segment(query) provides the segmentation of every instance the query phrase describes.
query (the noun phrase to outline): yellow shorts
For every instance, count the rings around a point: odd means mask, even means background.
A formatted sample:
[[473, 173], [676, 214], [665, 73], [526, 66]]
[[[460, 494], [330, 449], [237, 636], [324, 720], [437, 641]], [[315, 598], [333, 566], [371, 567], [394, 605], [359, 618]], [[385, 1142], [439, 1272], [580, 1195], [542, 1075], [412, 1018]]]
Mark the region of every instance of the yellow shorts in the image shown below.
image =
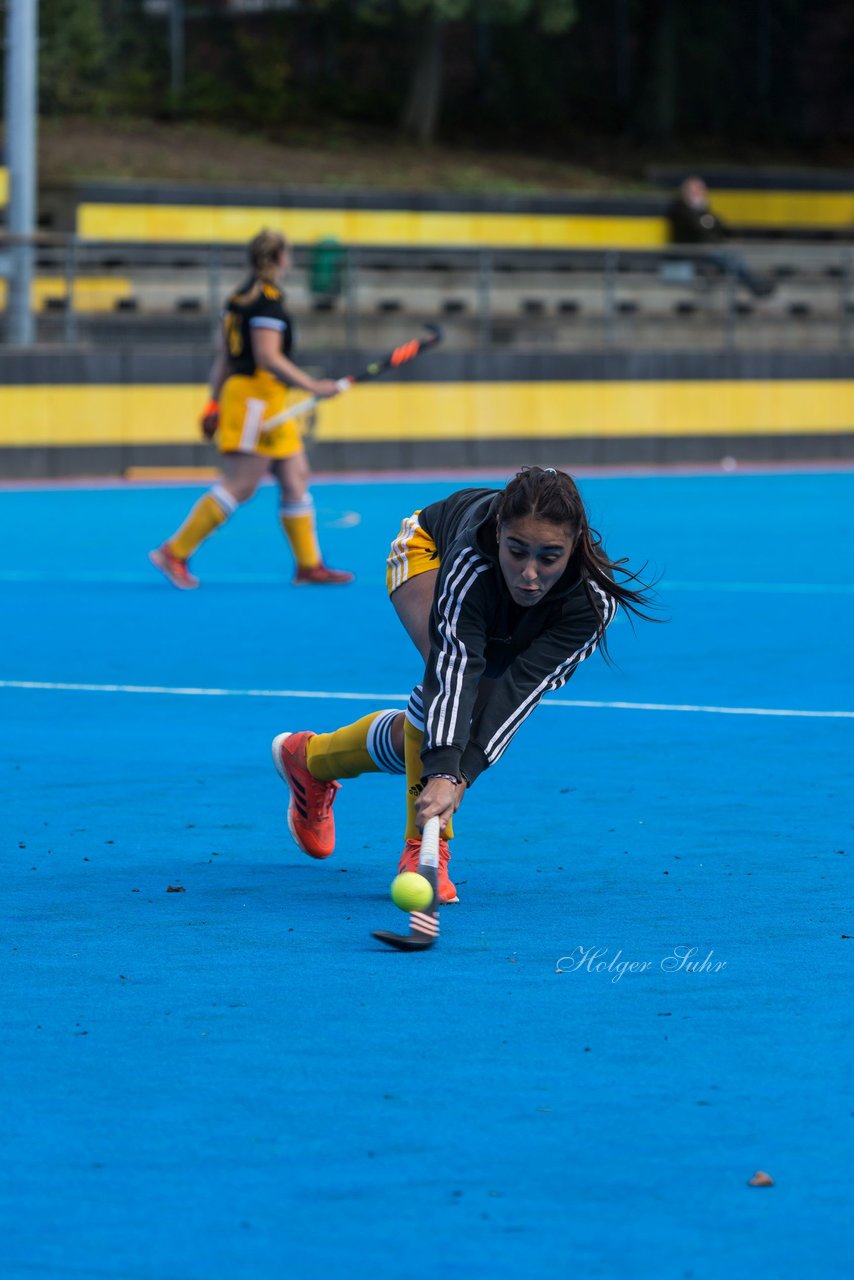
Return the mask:
[[389, 596], [407, 580], [429, 570], [438, 569], [440, 564], [438, 551], [434, 541], [418, 522], [418, 510], [403, 520], [399, 534], [392, 543], [387, 561], [386, 582]]
[[220, 415], [216, 441], [219, 452], [254, 454], [277, 459], [290, 457], [303, 450], [302, 418], [293, 418], [265, 431], [263, 423], [291, 405], [308, 398], [306, 390], [287, 387], [268, 372], [256, 372], [253, 376], [233, 375], [227, 379], [220, 394]]

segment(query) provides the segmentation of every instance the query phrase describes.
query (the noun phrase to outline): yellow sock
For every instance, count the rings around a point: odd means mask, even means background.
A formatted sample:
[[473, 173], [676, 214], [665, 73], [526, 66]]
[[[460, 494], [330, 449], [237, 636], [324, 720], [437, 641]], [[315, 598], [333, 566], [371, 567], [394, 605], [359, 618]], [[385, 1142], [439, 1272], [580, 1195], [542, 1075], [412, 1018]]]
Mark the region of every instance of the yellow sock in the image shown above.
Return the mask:
[[371, 725], [384, 712], [378, 711], [366, 716], [354, 723], [329, 733], [315, 735], [309, 739], [306, 748], [306, 760], [308, 769], [312, 776], [321, 781], [332, 781], [343, 778], [353, 778], [369, 772], [381, 772], [380, 766], [373, 759], [367, 748], [368, 733]]
[[224, 510], [222, 505], [208, 492], [199, 499], [179, 529], [168, 541], [166, 545], [172, 554], [182, 559], [188, 559], [201, 543], [206, 538], [218, 527], [227, 520], [229, 513]]
[[[405, 839], [420, 839], [421, 833], [416, 823], [415, 802], [421, 790], [421, 780], [423, 773], [423, 764], [420, 753], [423, 742], [423, 733], [406, 719], [404, 723], [404, 737], [407, 790]], [[442, 837], [449, 840], [454, 836], [453, 822], [449, 821]]]
[[315, 511], [313, 501], [310, 496], [298, 503], [284, 504], [280, 507], [280, 522], [284, 533], [289, 543], [298, 568], [314, 568], [322, 562], [316, 534]]

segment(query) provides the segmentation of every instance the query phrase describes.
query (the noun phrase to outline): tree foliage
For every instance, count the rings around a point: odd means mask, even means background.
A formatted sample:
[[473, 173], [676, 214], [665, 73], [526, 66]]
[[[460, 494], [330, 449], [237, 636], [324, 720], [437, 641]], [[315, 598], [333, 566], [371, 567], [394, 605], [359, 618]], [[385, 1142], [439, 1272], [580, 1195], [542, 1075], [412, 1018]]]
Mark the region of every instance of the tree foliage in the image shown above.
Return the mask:
[[417, 139], [503, 140], [565, 148], [591, 135], [652, 141], [667, 146], [688, 139], [797, 143], [836, 137], [854, 140], [854, 7], [849, 0], [663, 0], [345, 0], [303, 0], [292, 9], [234, 15], [221, 0], [186, 0], [184, 91], [177, 102], [170, 97], [170, 57], [167, 19], [149, 12], [143, 0], [40, 0], [40, 110], [52, 113], [131, 113], [214, 121], [276, 132], [329, 118], [406, 130]]
[[103, 7], [98, 0], [41, 0], [39, 7], [40, 46], [39, 61], [39, 90], [41, 109], [50, 114], [96, 111], [104, 102], [104, 83], [109, 54], [109, 43], [104, 24]]

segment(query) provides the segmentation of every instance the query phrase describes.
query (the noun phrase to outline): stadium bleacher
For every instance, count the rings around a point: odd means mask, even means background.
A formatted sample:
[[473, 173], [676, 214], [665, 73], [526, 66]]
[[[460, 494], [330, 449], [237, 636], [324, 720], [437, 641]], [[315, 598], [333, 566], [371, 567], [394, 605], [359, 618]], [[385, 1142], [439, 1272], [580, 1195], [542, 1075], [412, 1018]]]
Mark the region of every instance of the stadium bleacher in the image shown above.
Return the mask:
[[[17, 361], [1, 358], [14, 412], [0, 432], [0, 466], [16, 474], [137, 465], [201, 465], [204, 451], [194, 434], [192, 405], [201, 393], [223, 299], [245, 274], [245, 244], [263, 223], [279, 226], [295, 243], [294, 268], [286, 283], [288, 306], [296, 322], [301, 361], [318, 372], [345, 373], [429, 322], [444, 325], [445, 346], [411, 377], [395, 378], [325, 413], [314, 451], [319, 466], [394, 465], [435, 458], [437, 425], [452, 404], [456, 435], [442, 444], [444, 462], [550, 456], [556, 434], [574, 459], [643, 461], [725, 456], [849, 456], [853, 448], [849, 351], [854, 333], [854, 254], [841, 221], [833, 238], [793, 226], [791, 240], [754, 236], [739, 225], [733, 248], [778, 285], [772, 297], [754, 299], [702, 251], [667, 244], [661, 194], [614, 200], [410, 198], [407, 209], [389, 207], [393, 197], [263, 191], [187, 191], [134, 184], [83, 187], [69, 207], [71, 226], [44, 236], [38, 250], [39, 285], [38, 343], [99, 354], [99, 361], [46, 359], [26, 379], [52, 385], [50, 422], [37, 415]], [[87, 418], [73, 439], [49, 426], [75, 417], [81, 386], [94, 377]], [[39, 432], [39, 451], [23, 451], [21, 431]], [[836, 192], [835, 216], [845, 215], [847, 193]]]
[[[482, 344], [654, 345], [673, 341], [706, 347], [718, 340], [732, 344], [741, 329], [762, 346], [802, 344], [819, 348], [847, 342], [854, 254], [845, 241], [854, 220], [854, 184], [848, 176], [704, 170], [715, 203], [739, 234], [732, 246], [778, 284], [777, 296], [756, 306], [696, 255], [667, 244], [666, 204], [683, 171], [659, 169], [647, 176], [668, 192], [609, 197], [463, 197], [409, 193], [216, 187], [123, 182], [81, 184], [64, 206], [67, 226], [43, 262], [54, 277], [68, 275], [61, 240], [73, 245], [77, 274], [70, 320], [59, 330], [50, 315], [69, 310], [62, 280], [41, 280], [34, 300], [44, 341], [61, 335], [136, 340], [141, 321], [152, 341], [207, 341], [223, 296], [243, 271], [242, 247], [261, 224], [281, 225], [298, 248], [295, 271], [288, 283], [289, 306], [313, 346], [381, 342], [386, 320], [440, 318], [458, 327], [458, 340], [467, 347]], [[118, 322], [109, 329], [96, 314], [112, 310]], [[790, 232], [783, 259], [779, 237]]]

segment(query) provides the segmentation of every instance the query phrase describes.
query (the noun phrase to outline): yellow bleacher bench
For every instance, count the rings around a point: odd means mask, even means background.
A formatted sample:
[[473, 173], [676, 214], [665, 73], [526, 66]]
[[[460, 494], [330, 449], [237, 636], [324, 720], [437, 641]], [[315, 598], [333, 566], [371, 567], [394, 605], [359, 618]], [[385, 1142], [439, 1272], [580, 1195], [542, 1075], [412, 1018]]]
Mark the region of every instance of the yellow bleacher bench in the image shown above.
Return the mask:
[[[133, 296], [133, 289], [130, 280], [114, 277], [94, 277], [80, 276], [73, 283], [73, 307], [76, 312], [101, 312], [114, 310], [118, 302]], [[30, 300], [32, 311], [46, 310], [50, 305], [67, 304], [67, 280], [63, 277], [37, 277], [32, 281]], [[0, 278], [0, 309], [5, 309], [7, 302], [8, 282]]]

